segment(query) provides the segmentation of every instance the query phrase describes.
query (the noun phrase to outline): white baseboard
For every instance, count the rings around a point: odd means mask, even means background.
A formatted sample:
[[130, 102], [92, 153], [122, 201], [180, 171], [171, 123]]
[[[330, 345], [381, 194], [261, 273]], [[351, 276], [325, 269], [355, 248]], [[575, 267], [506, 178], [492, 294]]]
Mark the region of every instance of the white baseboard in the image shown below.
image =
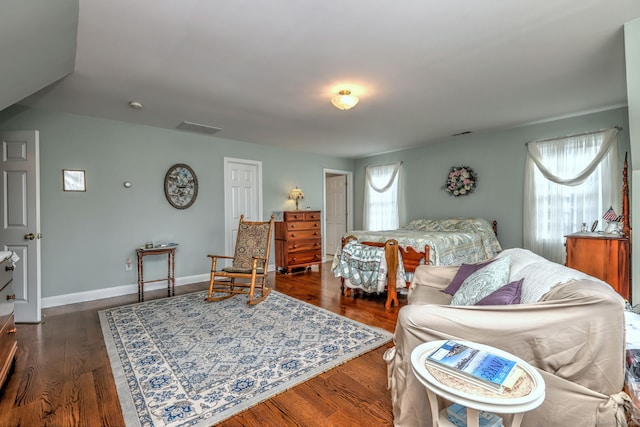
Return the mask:
[[[96, 300], [126, 295], [137, 294], [138, 290], [137, 282], [134, 284], [126, 285], [68, 294], [42, 298], [41, 303], [41, 308], [48, 308], [71, 304]], [[179, 286], [209, 281], [210, 277], [209, 273], [204, 274], [175, 278], [175, 285]], [[145, 285], [145, 291], [149, 290], [166, 289], [167, 285], [165, 281]], [[268, 265], [268, 272], [275, 271], [275, 265]]]
[[[60, 306], [70, 304], [90, 301], [107, 298], [133, 294], [137, 294], [138, 290], [137, 282], [133, 284], [94, 290], [42, 298], [41, 303], [42, 309], [47, 308]], [[209, 281], [209, 273], [198, 275], [176, 278], [175, 283], [176, 287], [179, 286]], [[167, 285], [166, 281], [145, 285], [145, 291], [161, 289], [166, 289]]]

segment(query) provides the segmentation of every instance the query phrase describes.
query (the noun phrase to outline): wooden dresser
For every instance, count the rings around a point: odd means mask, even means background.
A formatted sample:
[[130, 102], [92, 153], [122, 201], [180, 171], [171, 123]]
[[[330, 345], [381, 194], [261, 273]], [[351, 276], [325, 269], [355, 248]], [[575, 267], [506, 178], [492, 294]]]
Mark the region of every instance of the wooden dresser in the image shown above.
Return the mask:
[[317, 211], [294, 211], [276, 212], [275, 235], [276, 268], [289, 273], [296, 268], [305, 268], [315, 264], [320, 266], [322, 259], [321, 212]]
[[624, 298], [631, 302], [630, 285], [630, 252], [629, 239], [622, 236], [606, 235], [595, 233], [577, 233], [566, 236], [566, 266], [578, 270], [607, 282]]
[[14, 321], [14, 305], [15, 295], [13, 291], [13, 266], [11, 257], [7, 257], [4, 261], [0, 262], [0, 389], [5, 384], [14, 361], [17, 349], [16, 332]]

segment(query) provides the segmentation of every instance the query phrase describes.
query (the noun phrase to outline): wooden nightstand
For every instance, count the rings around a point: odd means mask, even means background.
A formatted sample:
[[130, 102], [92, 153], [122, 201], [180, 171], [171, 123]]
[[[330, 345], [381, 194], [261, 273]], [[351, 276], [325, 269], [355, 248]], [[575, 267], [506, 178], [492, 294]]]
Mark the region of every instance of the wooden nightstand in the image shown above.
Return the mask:
[[276, 267], [289, 273], [295, 268], [304, 268], [314, 265], [321, 265], [322, 259], [321, 212], [317, 211], [290, 211], [273, 213], [276, 217], [275, 228], [275, 245]]
[[624, 298], [631, 302], [630, 285], [630, 249], [628, 237], [595, 233], [577, 233], [566, 236], [566, 266], [578, 270], [607, 282]]

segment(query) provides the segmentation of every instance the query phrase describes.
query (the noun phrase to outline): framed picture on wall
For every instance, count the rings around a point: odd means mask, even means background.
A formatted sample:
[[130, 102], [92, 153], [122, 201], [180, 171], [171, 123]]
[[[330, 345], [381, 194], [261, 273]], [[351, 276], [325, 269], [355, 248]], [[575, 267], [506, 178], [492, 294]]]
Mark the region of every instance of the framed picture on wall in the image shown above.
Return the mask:
[[86, 192], [85, 170], [75, 170], [63, 169], [63, 191], [78, 192]]

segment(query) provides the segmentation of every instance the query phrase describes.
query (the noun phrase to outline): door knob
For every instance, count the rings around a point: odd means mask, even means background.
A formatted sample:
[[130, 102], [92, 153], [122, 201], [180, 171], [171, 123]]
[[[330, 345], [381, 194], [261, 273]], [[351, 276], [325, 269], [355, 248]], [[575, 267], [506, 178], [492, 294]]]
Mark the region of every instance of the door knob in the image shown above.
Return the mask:
[[27, 234], [23, 237], [27, 240], [34, 240], [36, 236], [35, 235], [34, 233], [31, 233]]

